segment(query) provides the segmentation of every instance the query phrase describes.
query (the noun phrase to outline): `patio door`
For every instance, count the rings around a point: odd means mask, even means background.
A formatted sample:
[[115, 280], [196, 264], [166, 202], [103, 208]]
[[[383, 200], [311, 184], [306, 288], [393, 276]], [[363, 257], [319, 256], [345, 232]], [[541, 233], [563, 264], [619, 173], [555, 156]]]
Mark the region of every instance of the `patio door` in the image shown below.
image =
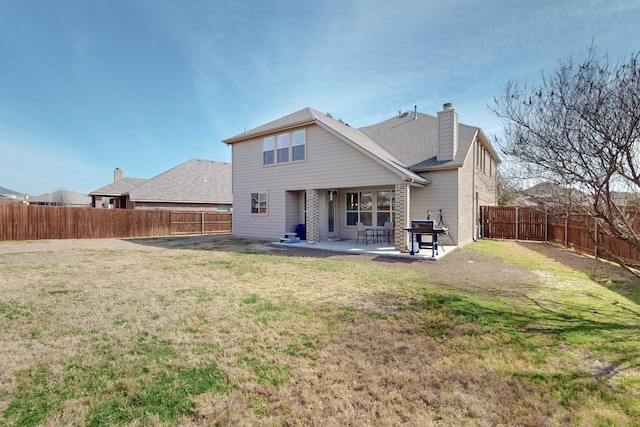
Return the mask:
[[329, 191], [327, 206], [327, 216], [328, 220], [327, 227], [327, 238], [330, 239], [337, 237], [336, 216], [336, 212], [337, 192]]

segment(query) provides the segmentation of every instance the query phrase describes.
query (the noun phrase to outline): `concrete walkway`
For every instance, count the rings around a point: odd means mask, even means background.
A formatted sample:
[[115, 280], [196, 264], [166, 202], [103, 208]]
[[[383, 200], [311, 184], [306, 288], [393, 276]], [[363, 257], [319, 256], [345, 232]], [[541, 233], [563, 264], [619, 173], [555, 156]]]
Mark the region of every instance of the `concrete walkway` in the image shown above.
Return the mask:
[[381, 243], [370, 243], [366, 245], [361, 241], [356, 244], [356, 240], [341, 240], [323, 241], [312, 243], [303, 240], [299, 243], [284, 243], [274, 242], [273, 245], [290, 246], [298, 246], [310, 249], [330, 251], [354, 254], [368, 254], [416, 259], [436, 260], [443, 257], [457, 248], [456, 246], [441, 246], [436, 256], [432, 257], [432, 253], [431, 248], [427, 248], [421, 249], [419, 253], [412, 255], [398, 251], [393, 245], [385, 242]]

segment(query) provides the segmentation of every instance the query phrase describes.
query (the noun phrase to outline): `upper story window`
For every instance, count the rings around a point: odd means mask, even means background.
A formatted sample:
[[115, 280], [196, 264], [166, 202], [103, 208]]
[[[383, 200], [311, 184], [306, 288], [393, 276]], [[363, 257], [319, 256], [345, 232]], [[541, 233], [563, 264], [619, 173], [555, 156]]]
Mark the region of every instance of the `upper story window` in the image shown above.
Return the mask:
[[305, 159], [306, 133], [304, 129], [293, 132], [292, 145], [292, 161], [297, 161]]
[[277, 162], [279, 164], [288, 162], [305, 160], [306, 156], [306, 131], [304, 129], [291, 132], [283, 133], [273, 136], [263, 138], [263, 165], [271, 165]]
[[263, 139], [263, 165], [274, 164], [274, 147], [275, 137], [267, 137]]
[[287, 134], [281, 134], [277, 136], [277, 155], [278, 163], [284, 163], [289, 162], [290, 138], [290, 134], [286, 133]]

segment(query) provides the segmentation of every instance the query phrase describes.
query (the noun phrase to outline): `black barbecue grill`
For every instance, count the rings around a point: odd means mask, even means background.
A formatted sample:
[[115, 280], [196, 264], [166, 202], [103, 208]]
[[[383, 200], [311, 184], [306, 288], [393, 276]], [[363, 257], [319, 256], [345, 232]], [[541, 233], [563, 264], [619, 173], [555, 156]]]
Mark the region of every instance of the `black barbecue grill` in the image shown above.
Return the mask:
[[[405, 228], [404, 230], [410, 233], [411, 243], [411, 249], [410, 254], [413, 255], [418, 252], [423, 248], [431, 248], [433, 257], [438, 254], [438, 251], [440, 247], [438, 240], [438, 234], [448, 234], [448, 229], [445, 227], [441, 227], [437, 226], [434, 220], [411, 220], [411, 228]], [[413, 244], [417, 245], [417, 249], [416, 251]]]

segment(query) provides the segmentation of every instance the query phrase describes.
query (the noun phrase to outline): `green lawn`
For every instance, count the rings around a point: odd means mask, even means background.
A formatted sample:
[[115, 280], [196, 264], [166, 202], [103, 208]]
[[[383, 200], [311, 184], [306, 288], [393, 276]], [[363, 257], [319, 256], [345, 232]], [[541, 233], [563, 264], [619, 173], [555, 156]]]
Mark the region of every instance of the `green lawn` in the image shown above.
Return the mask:
[[440, 261], [402, 262], [363, 256], [332, 255], [321, 251], [312, 257], [285, 250], [266, 250], [264, 243], [219, 236], [162, 239], [81, 241], [0, 242], [0, 426], [71, 425], [455, 425], [568, 425], [583, 426], [640, 425], [640, 283], [621, 269], [546, 245], [484, 240], [452, 252]]

